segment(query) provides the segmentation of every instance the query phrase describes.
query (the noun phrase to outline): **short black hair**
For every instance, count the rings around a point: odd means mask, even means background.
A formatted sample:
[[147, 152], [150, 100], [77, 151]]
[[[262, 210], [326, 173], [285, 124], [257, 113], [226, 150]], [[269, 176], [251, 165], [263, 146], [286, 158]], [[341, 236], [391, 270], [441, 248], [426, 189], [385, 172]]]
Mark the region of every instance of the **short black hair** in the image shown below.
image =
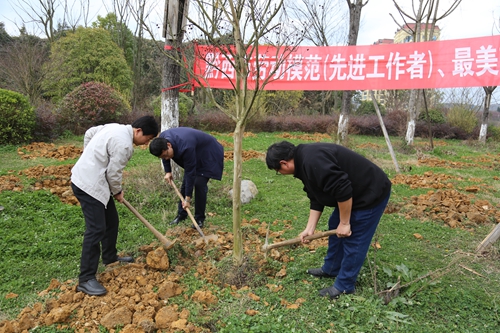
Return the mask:
[[275, 143], [270, 146], [267, 151], [266, 158], [266, 163], [268, 168], [272, 170], [278, 170], [281, 168], [280, 161], [285, 160], [283, 161], [288, 161], [294, 158], [294, 155], [296, 147], [291, 143], [287, 141], [280, 141], [282, 142]]
[[159, 131], [159, 126], [154, 117], [152, 116], [144, 116], [139, 118], [132, 123], [132, 127], [135, 128], [139, 128], [143, 131], [143, 135], [152, 135], [157, 136]]
[[169, 142], [166, 138], [157, 137], [152, 140], [149, 145], [149, 150], [152, 155], [159, 157], [168, 147], [167, 145]]

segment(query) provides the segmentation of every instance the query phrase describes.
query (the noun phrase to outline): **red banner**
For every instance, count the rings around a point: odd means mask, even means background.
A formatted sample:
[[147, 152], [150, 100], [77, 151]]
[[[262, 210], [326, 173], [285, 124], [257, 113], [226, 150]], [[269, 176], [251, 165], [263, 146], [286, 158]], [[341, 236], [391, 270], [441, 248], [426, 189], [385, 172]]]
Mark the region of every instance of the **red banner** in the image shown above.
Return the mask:
[[[263, 46], [259, 46], [259, 63], [252, 55], [249, 62], [250, 73], [255, 73], [258, 66], [260, 84], [266, 77], [270, 79], [264, 90], [372, 90], [440, 88], [494, 86], [500, 85], [499, 60], [500, 36], [429, 42], [381, 45], [333, 47], [297, 47], [291, 52], [285, 48], [279, 49]], [[235, 73], [229, 53], [223, 52], [212, 46], [197, 46], [195, 72], [210, 88], [233, 89], [231, 82], [235, 83]], [[246, 82], [251, 90], [255, 88], [257, 75], [252, 74]]]

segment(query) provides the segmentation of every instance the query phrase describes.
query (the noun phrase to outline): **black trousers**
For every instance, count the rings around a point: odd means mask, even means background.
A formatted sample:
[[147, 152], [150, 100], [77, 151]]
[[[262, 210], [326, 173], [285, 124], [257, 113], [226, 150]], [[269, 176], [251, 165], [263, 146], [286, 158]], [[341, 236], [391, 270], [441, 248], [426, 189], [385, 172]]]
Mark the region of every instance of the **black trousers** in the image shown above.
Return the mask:
[[83, 241], [80, 268], [79, 282], [82, 283], [95, 278], [98, 268], [102, 244], [102, 259], [104, 264], [108, 264], [116, 261], [117, 255], [116, 243], [118, 234], [119, 220], [114, 200], [111, 196], [106, 207], [99, 201], [89, 195], [73, 184], [71, 186], [74, 194], [80, 203], [85, 220], [86, 227]]
[[[194, 191], [193, 195], [195, 212], [194, 213], [194, 217], [196, 221], [203, 221], [204, 223], [206, 217], [205, 212], [207, 201], [208, 185], [209, 178], [201, 176], [196, 176], [194, 187]], [[184, 218], [188, 217], [187, 216], [187, 212], [182, 208], [182, 203], [179, 199], [178, 208], [178, 215]], [[185, 179], [184, 177], [181, 187], [180, 191], [183, 197], [185, 197]]]

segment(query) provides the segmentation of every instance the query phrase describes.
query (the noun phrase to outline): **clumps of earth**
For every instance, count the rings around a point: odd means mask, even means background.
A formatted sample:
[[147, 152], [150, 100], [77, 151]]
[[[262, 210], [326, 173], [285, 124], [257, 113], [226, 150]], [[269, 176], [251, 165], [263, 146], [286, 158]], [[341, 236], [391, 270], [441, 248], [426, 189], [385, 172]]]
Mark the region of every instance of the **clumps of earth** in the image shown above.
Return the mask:
[[[217, 235], [216, 239], [206, 243], [201, 241], [198, 232], [188, 226], [177, 226], [168, 230], [166, 234], [167, 239], [177, 239], [173, 248], [166, 250], [156, 242], [140, 248], [141, 256], [132, 264], [115, 263], [102, 267], [97, 279], [109, 290], [105, 296], [91, 296], [76, 291], [77, 281], [73, 280], [64, 281], [52, 280], [46, 289], [38, 294], [46, 300], [24, 308], [14, 320], [5, 320], [0, 322], [0, 332], [5, 333], [27, 332], [35, 327], [55, 325], [58, 330], [70, 328], [79, 333], [100, 332], [100, 327], [104, 326], [111, 332], [133, 333], [146, 332], [210, 332], [209, 327], [198, 325], [190, 321], [190, 311], [178, 303], [189, 300], [199, 306], [198, 316], [205, 316], [210, 324], [209, 307], [218, 304], [218, 297], [212, 291], [209, 285], [217, 285], [221, 287], [230, 287], [232, 295], [237, 298], [247, 298], [254, 302], [266, 302], [251, 292], [252, 278], [256, 273], [264, 274], [270, 277], [286, 277], [286, 263], [294, 259], [288, 255], [289, 248], [271, 249], [266, 255], [283, 264], [279, 268], [270, 268], [261, 249], [267, 232], [267, 223], [254, 219], [249, 221], [243, 219], [242, 226], [246, 231], [244, 242], [245, 251], [253, 255], [252, 259], [246, 259], [245, 269], [235, 269], [229, 264], [216, 266], [215, 262], [231, 262], [233, 243], [232, 233], [206, 228], [205, 234]], [[183, 277], [195, 267], [194, 278], [205, 281], [204, 287], [188, 293], [189, 286], [183, 284]], [[291, 300], [281, 299], [281, 306], [288, 309], [296, 309], [306, 300], [302, 299]], [[327, 244], [327, 239], [312, 242], [306, 246], [312, 251]], [[284, 231], [269, 234], [271, 242], [285, 240], [280, 238]], [[273, 284], [268, 284], [269, 291], [278, 292], [283, 288]], [[180, 264], [171, 267], [169, 256], [174, 256]], [[257, 315], [258, 311], [250, 307], [245, 312], [249, 315]], [[18, 296], [10, 292], [6, 298], [13, 298]], [[287, 222], [276, 220], [273, 224]]]
[[[70, 328], [79, 333], [101, 332], [101, 324], [111, 332], [131, 333], [140, 332], [207, 332], [214, 323], [209, 311], [219, 301], [209, 285], [229, 286], [233, 297], [249, 299], [250, 307], [244, 312], [251, 316], [259, 313], [251, 307], [252, 302], [260, 302], [267, 306], [266, 301], [251, 292], [252, 276], [258, 273], [277, 278], [287, 276], [286, 263], [295, 259], [288, 254], [291, 247], [275, 248], [266, 254], [282, 265], [269, 266], [261, 249], [267, 233], [268, 224], [255, 219], [248, 221], [244, 219], [241, 224], [245, 234], [244, 253], [252, 253], [252, 257], [247, 259], [242, 270], [219, 264], [232, 257], [233, 241], [232, 233], [210, 228], [203, 229], [206, 235], [218, 235], [207, 244], [201, 240], [197, 231], [186, 225], [167, 229], [166, 238], [178, 240], [172, 249], [166, 250], [156, 242], [139, 248], [141, 254], [132, 265], [115, 263], [101, 268], [98, 280], [109, 290], [105, 296], [90, 296], [76, 291], [77, 280], [64, 281], [52, 280], [49, 286], [39, 294], [45, 301], [24, 308], [15, 319], [0, 321], [0, 333], [30, 332], [34, 327], [55, 325], [58, 330]], [[422, 175], [397, 174], [391, 181], [395, 184], [404, 184], [412, 188], [429, 188], [428, 193], [403, 199], [404, 204], [389, 203], [386, 213], [397, 213], [409, 218], [432, 221], [440, 221], [451, 227], [465, 227], [483, 223], [500, 221], [500, 212], [489, 201], [476, 199], [475, 194], [481, 191], [495, 191], [489, 184], [482, 184], [457, 189], [452, 182], [461, 180], [450, 175], [427, 172]], [[41, 165], [0, 177], [0, 191], [21, 191], [26, 187], [32, 190], [48, 190], [59, 197], [62, 202], [74, 205], [78, 204], [70, 188], [70, 172], [72, 165], [45, 167]], [[74, 159], [80, 156], [82, 150], [73, 146], [57, 147], [51, 144], [35, 143], [18, 149], [19, 154], [23, 159], [54, 158], [60, 160]], [[198, 290], [188, 292], [188, 286], [183, 284], [183, 277], [195, 267], [195, 278], [208, 282]], [[204, 325], [200, 326], [190, 321], [190, 311], [182, 305], [182, 300], [194, 302], [200, 308], [196, 316], [205, 316]], [[463, 166], [436, 159], [419, 159], [419, 164], [459, 167]], [[280, 305], [287, 309], [299, 308], [305, 299], [282, 299]], [[311, 251], [327, 245], [327, 238], [317, 240], [306, 245]], [[263, 158], [264, 154], [256, 151], [244, 151], [244, 160], [251, 158]], [[283, 241], [282, 230], [269, 235], [270, 243]], [[308, 135], [307, 140], [320, 141], [324, 136]], [[269, 284], [268, 289], [273, 292], [280, 291], [281, 286]], [[180, 264], [171, 267], [169, 256], [175, 257]], [[272, 223], [291, 227], [289, 222], [277, 220]], [[232, 151], [225, 153], [225, 159], [232, 159]], [[232, 147], [230, 143], [220, 142], [224, 147]], [[18, 296], [10, 292], [6, 297], [13, 298]], [[293, 138], [285, 133], [283, 138]]]

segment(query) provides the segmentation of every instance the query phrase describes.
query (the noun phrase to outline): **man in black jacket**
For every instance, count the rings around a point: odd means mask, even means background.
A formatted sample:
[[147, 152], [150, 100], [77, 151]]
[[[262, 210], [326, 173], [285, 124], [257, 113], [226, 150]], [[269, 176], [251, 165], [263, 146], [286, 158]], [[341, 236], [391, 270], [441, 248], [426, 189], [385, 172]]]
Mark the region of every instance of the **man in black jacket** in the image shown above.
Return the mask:
[[330, 237], [323, 267], [310, 269], [306, 272], [315, 277], [323, 277], [336, 278], [333, 285], [319, 291], [319, 295], [337, 299], [343, 293], [349, 294], [354, 293], [356, 280], [369, 248], [373, 236], [390, 197], [391, 183], [384, 171], [364, 157], [342, 146], [329, 143], [300, 144], [296, 146], [289, 142], [283, 141], [272, 145], [267, 149], [266, 162], [268, 168], [285, 175], [292, 175], [303, 182], [304, 190], [310, 200], [310, 212], [306, 229], [299, 234], [303, 243], [307, 243], [306, 236], [313, 234], [325, 206], [335, 208], [329, 219], [329, 230], [337, 229], [336, 235]]
[[194, 189], [195, 195], [195, 209], [194, 218], [199, 226], [203, 227], [205, 219], [205, 211], [207, 200], [208, 186], [207, 186], [209, 179], [221, 180], [224, 166], [224, 149], [216, 138], [202, 131], [187, 127], [178, 127], [169, 129], [161, 132], [158, 138], [153, 139], [150, 144], [150, 153], [162, 159], [165, 172], [165, 180], [170, 183], [172, 179], [171, 167], [170, 160], [172, 160], [185, 170], [182, 184], [180, 191], [185, 200], [184, 202], [179, 201], [178, 208], [178, 214], [170, 224], [177, 224], [188, 217], [185, 208], [190, 206]]

